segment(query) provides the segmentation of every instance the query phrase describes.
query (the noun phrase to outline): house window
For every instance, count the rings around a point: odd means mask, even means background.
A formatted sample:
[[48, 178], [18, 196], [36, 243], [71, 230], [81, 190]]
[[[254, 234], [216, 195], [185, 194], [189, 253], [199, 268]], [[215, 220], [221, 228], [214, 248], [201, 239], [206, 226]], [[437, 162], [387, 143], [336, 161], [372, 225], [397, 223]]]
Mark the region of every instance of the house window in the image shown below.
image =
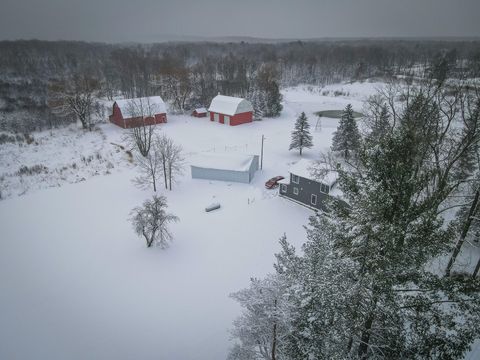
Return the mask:
[[293, 190], [294, 195], [298, 195], [299, 193], [299, 191], [297, 187], [294, 187]]
[[329, 186], [321, 183], [320, 186], [320, 192], [327, 194], [329, 193]]
[[317, 203], [317, 195], [313, 194], [311, 196], [311, 203], [312, 205], [316, 205]]
[[299, 184], [299, 176], [292, 174], [292, 182], [298, 184]]
[[285, 184], [281, 184], [281, 191], [282, 193], [286, 193], [287, 191], [287, 185]]

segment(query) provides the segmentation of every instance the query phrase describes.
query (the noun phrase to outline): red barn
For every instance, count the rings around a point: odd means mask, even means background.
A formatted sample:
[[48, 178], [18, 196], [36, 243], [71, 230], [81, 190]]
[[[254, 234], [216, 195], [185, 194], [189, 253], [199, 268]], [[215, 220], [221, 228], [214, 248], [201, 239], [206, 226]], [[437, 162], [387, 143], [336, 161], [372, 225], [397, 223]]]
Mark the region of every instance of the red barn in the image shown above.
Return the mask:
[[193, 113], [192, 111], [192, 116], [197, 117], [206, 117], [207, 115], [207, 109], [205, 108], [196, 108], [198, 109], [194, 109]]
[[166, 107], [164, 102], [160, 96], [153, 96], [151, 97], [147, 97], [131, 99], [117, 100], [113, 105], [112, 115], [109, 116], [109, 121], [123, 128], [129, 128], [162, 123], [167, 123], [166, 111]]
[[245, 99], [234, 97], [219, 95], [217, 95], [212, 101], [208, 110], [210, 114], [210, 120], [213, 121], [233, 126], [251, 122], [253, 121], [253, 108], [251, 103]]

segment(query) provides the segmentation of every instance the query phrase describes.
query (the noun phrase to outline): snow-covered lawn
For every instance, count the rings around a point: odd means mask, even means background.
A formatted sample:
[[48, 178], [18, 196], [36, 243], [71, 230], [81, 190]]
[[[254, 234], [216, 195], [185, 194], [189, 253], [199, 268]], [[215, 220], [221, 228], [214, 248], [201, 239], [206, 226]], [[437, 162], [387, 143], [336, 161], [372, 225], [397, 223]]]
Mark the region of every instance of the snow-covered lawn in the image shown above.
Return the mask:
[[[96, 178], [89, 181], [56, 189], [50, 189], [0, 203], [0, 216], [2, 223], [2, 241], [0, 247], [0, 280], [2, 291], [0, 299], [0, 359], [224, 359], [228, 346], [228, 328], [239, 310], [227, 294], [247, 285], [250, 276], [261, 276], [270, 270], [279, 237], [285, 232], [297, 243], [303, 239], [302, 225], [309, 214], [308, 210], [276, 198], [249, 204], [241, 199], [246, 190], [241, 185], [211, 184], [207, 182], [185, 183], [169, 194], [170, 210], [181, 218], [181, 222], [171, 227], [176, 240], [168, 250], [147, 249], [143, 241], [135, 236], [127, 219], [131, 208], [139, 204], [146, 194], [132, 186], [130, 180], [134, 173], [127, 172]], [[225, 207], [220, 211], [207, 214], [202, 210], [214, 193]]]
[[[337, 85], [351, 96], [322, 96], [321, 92], [311, 93], [304, 86], [284, 91], [285, 108], [280, 118], [231, 127], [188, 116], [169, 116], [169, 122], [160, 129], [183, 146], [187, 162], [200, 152], [259, 154], [262, 133], [266, 138], [263, 170], [257, 172], [251, 185], [191, 179], [189, 167], [171, 192], [161, 188], [160, 192], [168, 197], [170, 211], [180, 217], [180, 222], [171, 226], [174, 241], [168, 250], [147, 249], [143, 241], [135, 236], [128, 220], [130, 211], [152, 193], [135, 188], [130, 180], [138, 174], [123, 152], [110, 143], [121, 143], [124, 130], [109, 124], [102, 125], [99, 132], [78, 135], [71, 129], [34, 135], [40, 145], [0, 145], [0, 173], [11, 174], [21, 165], [43, 164], [52, 173], [72, 162], [82, 163], [81, 159], [98, 153], [115, 167], [110, 172], [101, 161], [68, 169], [66, 177], [33, 175], [23, 190], [13, 177], [7, 176], [7, 199], [0, 201], [0, 359], [225, 359], [230, 345], [228, 329], [240, 310], [228, 294], [248, 285], [250, 277], [260, 277], [272, 270], [273, 254], [279, 250], [278, 239], [284, 232], [292, 243], [300, 247], [305, 238], [303, 227], [312, 211], [276, 196], [277, 190], [264, 190], [263, 182], [276, 175], [287, 175], [287, 168], [300, 158], [296, 152], [288, 152], [290, 134], [297, 114], [304, 110], [310, 119], [315, 147], [306, 151], [305, 158], [314, 158], [329, 147], [338, 120], [323, 119], [321, 132], [315, 132], [315, 110], [342, 109], [349, 101], [358, 112], [364, 97], [375, 92], [375, 84]], [[204, 207], [214, 202], [221, 203], [222, 209], [205, 214]]]

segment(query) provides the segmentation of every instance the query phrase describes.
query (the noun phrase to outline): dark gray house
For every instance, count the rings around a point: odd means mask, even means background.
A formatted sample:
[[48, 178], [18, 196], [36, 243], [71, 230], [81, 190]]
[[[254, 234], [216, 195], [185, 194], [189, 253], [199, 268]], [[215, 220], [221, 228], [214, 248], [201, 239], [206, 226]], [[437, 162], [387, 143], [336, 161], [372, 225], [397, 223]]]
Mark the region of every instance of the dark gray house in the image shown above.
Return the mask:
[[339, 199], [341, 193], [336, 186], [338, 173], [335, 171], [327, 171], [321, 180], [314, 178], [311, 174], [311, 170], [313, 162], [305, 159], [301, 159], [289, 169], [290, 177], [280, 181], [279, 194], [283, 197], [301, 204], [315, 210], [326, 210], [325, 202], [332, 197]]

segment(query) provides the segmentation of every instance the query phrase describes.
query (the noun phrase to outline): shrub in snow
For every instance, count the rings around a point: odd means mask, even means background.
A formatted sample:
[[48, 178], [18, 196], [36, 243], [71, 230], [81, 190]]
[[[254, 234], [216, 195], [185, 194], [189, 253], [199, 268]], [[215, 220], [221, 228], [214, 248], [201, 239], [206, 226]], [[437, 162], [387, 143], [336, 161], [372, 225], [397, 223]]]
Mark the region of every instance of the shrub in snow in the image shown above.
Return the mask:
[[29, 166], [21, 166], [17, 172], [16, 174], [20, 176], [26, 175], [30, 175], [40, 174], [44, 172], [46, 173], [48, 172], [48, 168], [43, 165], [37, 165], [39, 164], [28, 167]]
[[155, 194], [151, 200], [147, 200], [139, 207], [133, 208], [131, 221], [135, 231], [138, 236], [144, 236], [148, 248], [154, 245], [160, 246], [162, 248], [168, 248], [168, 243], [172, 240], [172, 236], [168, 228], [168, 223], [179, 221], [179, 218], [173, 214], [167, 213], [167, 199], [163, 196], [157, 196]]
[[0, 144], [10, 143], [14, 143], [16, 140], [15, 136], [14, 135], [10, 135], [2, 133], [1, 135], [0, 133]]
[[19, 143], [26, 142], [27, 144], [31, 144], [35, 142], [35, 140], [33, 136], [27, 133], [20, 135], [21, 134], [12, 135], [4, 133], [0, 133], [0, 145], [2, 144], [9, 143], [13, 143], [17, 142]]

